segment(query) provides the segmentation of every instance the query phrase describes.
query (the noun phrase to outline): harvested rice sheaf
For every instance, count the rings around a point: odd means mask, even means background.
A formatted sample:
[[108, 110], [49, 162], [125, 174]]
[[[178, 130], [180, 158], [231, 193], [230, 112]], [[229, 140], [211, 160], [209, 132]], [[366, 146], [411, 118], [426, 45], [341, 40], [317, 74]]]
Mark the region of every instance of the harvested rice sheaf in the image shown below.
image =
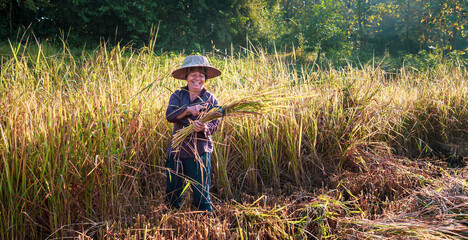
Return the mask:
[[[205, 123], [207, 123], [220, 118], [236, 116], [255, 115], [262, 115], [276, 109], [285, 108], [277, 103], [291, 99], [301, 97], [283, 97], [282, 94], [274, 91], [264, 91], [266, 92], [257, 93], [239, 100], [235, 100], [225, 105], [213, 107], [200, 114], [198, 121]], [[194, 133], [193, 124], [179, 130], [173, 135], [172, 146], [176, 150], [185, 139]]]

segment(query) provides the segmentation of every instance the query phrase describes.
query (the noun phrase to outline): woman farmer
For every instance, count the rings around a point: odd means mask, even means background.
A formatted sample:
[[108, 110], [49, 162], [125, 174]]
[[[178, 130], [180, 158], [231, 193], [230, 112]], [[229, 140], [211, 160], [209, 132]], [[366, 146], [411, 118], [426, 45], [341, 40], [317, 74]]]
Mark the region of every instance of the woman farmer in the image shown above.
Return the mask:
[[217, 98], [204, 88], [206, 80], [221, 75], [220, 70], [210, 66], [208, 60], [203, 56], [196, 55], [185, 58], [182, 67], [172, 72], [172, 76], [177, 79], [186, 80], [187, 86], [181, 88], [173, 93], [170, 98], [166, 113], [166, 117], [168, 121], [174, 124], [171, 141], [175, 132], [182, 128], [193, 124], [195, 132], [192, 136], [187, 137], [181, 145], [176, 149], [169, 146], [166, 162], [166, 167], [168, 171], [166, 177], [166, 191], [168, 206], [175, 208], [180, 207], [186, 180], [190, 181], [193, 192], [193, 205], [201, 211], [212, 212], [211, 203], [209, 193], [211, 161], [210, 156], [213, 150], [213, 144], [211, 136], [216, 130], [220, 120], [215, 120], [208, 123], [199, 122], [197, 119], [204, 109], [208, 109], [218, 104]]

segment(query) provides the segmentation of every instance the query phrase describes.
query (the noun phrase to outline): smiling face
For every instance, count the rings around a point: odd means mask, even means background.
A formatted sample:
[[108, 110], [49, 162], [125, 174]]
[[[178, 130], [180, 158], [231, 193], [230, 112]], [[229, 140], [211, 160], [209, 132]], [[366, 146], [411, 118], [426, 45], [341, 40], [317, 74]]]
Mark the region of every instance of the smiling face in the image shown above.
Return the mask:
[[206, 80], [206, 78], [204, 74], [200, 72], [196, 71], [191, 71], [187, 76], [187, 84], [190, 92], [200, 92], [204, 87]]

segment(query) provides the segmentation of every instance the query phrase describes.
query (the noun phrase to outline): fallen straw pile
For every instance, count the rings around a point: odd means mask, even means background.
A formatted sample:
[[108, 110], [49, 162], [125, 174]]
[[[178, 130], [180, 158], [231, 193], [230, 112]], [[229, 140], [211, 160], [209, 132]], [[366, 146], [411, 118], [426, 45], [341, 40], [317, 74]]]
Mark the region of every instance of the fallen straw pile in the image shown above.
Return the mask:
[[[234, 116], [255, 115], [262, 115], [275, 109], [283, 108], [286, 106], [277, 104], [275, 103], [299, 97], [282, 97], [283, 93], [278, 93], [274, 91], [265, 91], [260, 93], [254, 94], [244, 98], [232, 101], [226, 105], [213, 107], [200, 114], [198, 121], [205, 123], [221, 118]], [[172, 146], [176, 150], [184, 140], [194, 132], [193, 124], [179, 130], [173, 135]]]

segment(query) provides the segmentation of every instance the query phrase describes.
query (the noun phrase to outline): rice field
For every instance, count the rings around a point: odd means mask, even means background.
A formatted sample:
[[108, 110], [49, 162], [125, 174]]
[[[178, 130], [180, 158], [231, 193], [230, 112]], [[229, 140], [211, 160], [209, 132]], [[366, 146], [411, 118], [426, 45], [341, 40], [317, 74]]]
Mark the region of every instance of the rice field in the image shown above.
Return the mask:
[[222, 76], [207, 81], [206, 87], [223, 103], [251, 96], [266, 89], [275, 89], [286, 97], [297, 97], [280, 102], [281, 106], [261, 116], [240, 117], [223, 119], [214, 138], [215, 148], [212, 157], [212, 196], [214, 212], [212, 216], [199, 215], [191, 207], [188, 195], [180, 211], [168, 209], [164, 204], [164, 161], [172, 127], [165, 119], [165, 111], [170, 94], [185, 83], [171, 77], [170, 73], [180, 65], [186, 55], [170, 53], [155, 54], [151, 46], [140, 49], [118, 46], [109, 49], [104, 45], [96, 49], [72, 54], [66, 43], [61, 51], [38, 43], [11, 44], [8, 55], [1, 58], [0, 89], [0, 239], [279, 239], [464, 239], [468, 238], [468, 76], [466, 60], [441, 61], [430, 69], [420, 70], [404, 66], [391, 73], [386, 72], [381, 61], [356, 64], [350, 62], [346, 67], [321, 66], [297, 63], [295, 55], [269, 54], [254, 48], [229, 56], [207, 55], [211, 63], [222, 71]]

